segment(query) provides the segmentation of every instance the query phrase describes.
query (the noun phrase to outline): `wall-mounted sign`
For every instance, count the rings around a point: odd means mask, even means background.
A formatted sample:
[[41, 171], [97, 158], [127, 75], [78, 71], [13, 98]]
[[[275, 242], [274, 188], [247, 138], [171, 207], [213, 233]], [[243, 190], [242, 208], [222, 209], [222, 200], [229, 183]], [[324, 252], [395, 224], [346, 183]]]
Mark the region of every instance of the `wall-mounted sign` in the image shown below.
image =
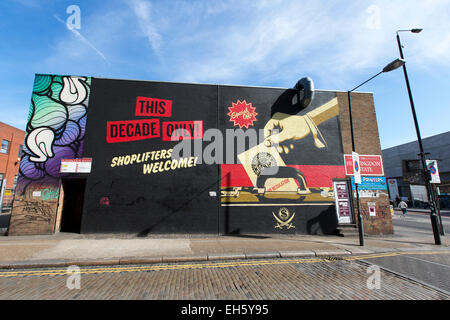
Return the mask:
[[[359, 155], [359, 166], [360, 172], [362, 176], [384, 176], [384, 172], [382, 159], [381, 155]], [[344, 155], [345, 167], [346, 175], [354, 175], [353, 164], [353, 159], [352, 155]]]
[[[358, 190], [359, 196], [361, 198], [378, 198], [380, 195], [380, 191], [372, 190]], [[356, 190], [354, 193], [354, 197], [356, 197]]]
[[347, 224], [351, 223], [351, 209], [348, 189], [346, 181], [334, 181], [333, 184], [334, 194], [335, 192], [336, 211], [338, 219], [338, 223], [343, 224]]
[[397, 196], [399, 196], [398, 190], [398, 186], [397, 179], [387, 179], [388, 184], [389, 188], [389, 195], [391, 200], [392, 200], [396, 199]]
[[[362, 177], [361, 178], [361, 182], [358, 186], [359, 191], [360, 190], [387, 190], [387, 186], [385, 177], [368, 177], [364, 176]], [[354, 177], [352, 175], [351, 179], [352, 185], [352, 189], [355, 189]]]
[[32, 196], [35, 197], [41, 197], [41, 191], [33, 191]]
[[376, 216], [375, 203], [373, 202], [369, 202], [367, 203], [369, 211], [369, 216]]
[[422, 185], [410, 185], [410, 190], [413, 202], [415, 200], [424, 202], [428, 203], [428, 198], [426, 186]]
[[63, 159], [61, 160], [61, 164], [60, 173], [91, 173], [92, 158], [82, 158], [80, 159]]

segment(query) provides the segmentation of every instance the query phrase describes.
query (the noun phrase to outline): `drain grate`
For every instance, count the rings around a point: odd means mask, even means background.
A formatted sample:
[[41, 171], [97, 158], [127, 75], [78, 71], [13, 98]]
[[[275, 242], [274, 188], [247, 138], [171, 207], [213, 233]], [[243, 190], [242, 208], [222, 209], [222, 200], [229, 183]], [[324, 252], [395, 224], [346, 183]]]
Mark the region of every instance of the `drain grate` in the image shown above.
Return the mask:
[[322, 257], [322, 259], [330, 261], [336, 261], [345, 260], [341, 257], [337, 256], [326, 256]]

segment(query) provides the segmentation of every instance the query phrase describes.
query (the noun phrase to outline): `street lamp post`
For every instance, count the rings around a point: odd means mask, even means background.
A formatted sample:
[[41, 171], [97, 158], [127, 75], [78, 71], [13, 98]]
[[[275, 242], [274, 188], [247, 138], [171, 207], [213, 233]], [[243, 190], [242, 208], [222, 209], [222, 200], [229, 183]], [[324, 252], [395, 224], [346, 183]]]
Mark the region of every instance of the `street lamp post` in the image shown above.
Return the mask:
[[[430, 205], [430, 216], [435, 242], [436, 246], [441, 244], [440, 232], [439, 230], [438, 219], [436, 213], [436, 206], [432, 192], [432, 188], [430, 178], [430, 173], [427, 167], [426, 162], [421, 136], [418, 123], [416, 114], [412, 95], [408, 77], [405, 64], [403, 66], [403, 70], [405, 78], [412, 113], [419, 145], [420, 152], [419, 156], [421, 161], [423, 173], [423, 177], [426, 185], [428, 201]], [[398, 30], [396, 33], [397, 42], [400, 54], [401, 59], [404, 59], [401, 42], [400, 41], [399, 32], [407, 32], [418, 33], [422, 31], [422, 29], [411, 29], [407, 30]]]
[[[396, 59], [387, 65], [378, 73], [362, 83], [354, 88], [348, 92], [348, 100], [349, 112], [351, 135], [352, 147], [352, 151], [355, 152], [354, 130], [353, 126], [352, 113], [351, 96], [351, 92], [357, 89], [363, 85], [376, 77], [382, 73], [389, 72], [398, 68], [403, 65], [404, 67], [405, 61], [402, 59]], [[358, 227], [360, 246], [364, 246], [364, 230], [360, 207], [359, 197], [358, 184], [355, 179], [355, 188], [357, 200]]]

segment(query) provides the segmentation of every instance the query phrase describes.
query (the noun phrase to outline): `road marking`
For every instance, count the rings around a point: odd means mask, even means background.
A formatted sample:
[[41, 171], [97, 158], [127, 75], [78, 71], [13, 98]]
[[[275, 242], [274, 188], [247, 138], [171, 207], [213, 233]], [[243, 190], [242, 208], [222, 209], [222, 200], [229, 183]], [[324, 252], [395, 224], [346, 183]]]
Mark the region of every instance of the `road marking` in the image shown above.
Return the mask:
[[[415, 251], [413, 252], [401, 252], [379, 253], [347, 257], [348, 256], [338, 256], [339, 260], [331, 259], [326, 257], [308, 258], [279, 259], [269, 260], [258, 260], [236, 261], [206, 263], [184, 264], [163, 265], [149, 266], [137, 266], [115, 267], [102, 267], [98, 268], [94, 267], [84, 268], [80, 269], [80, 274], [111, 273], [146, 271], [160, 271], [171, 270], [194, 269], [225, 268], [230, 267], [253, 266], [268, 265], [295, 264], [342, 261], [342, 260], [349, 261], [371, 259], [394, 256], [405, 255], [443, 254], [450, 254], [450, 251]], [[8, 271], [0, 272], [0, 278], [5, 277], [38, 276], [50, 276], [67, 275], [67, 269], [49, 269], [47, 270], [36, 270], [14, 271]]]
[[422, 259], [414, 257], [404, 256], [407, 258], [413, 259], [425, 262], [432, 264], [433, 264], [447, 268], [450, 268], [450, 266], [448, 265], [442, 264], [435, 262], [429, 261]]

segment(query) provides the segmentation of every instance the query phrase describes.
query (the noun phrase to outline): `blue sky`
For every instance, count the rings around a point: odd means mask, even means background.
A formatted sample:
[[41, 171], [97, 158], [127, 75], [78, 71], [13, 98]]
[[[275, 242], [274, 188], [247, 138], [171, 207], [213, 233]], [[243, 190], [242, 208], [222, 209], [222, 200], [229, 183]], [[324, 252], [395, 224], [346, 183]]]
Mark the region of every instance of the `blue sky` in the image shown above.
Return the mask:
[[[318, 89], [347, 91], [374, 75], [385, 65], [399, 56], [395, 35], [397, 29], [424, 28], [420, 34], [400, 33], [421, 132], [423, 138], [450, 130], [450, 1], [431, 0], [367, 1], [281, 1], [277, 0], [263, 1], [175, 1], [119, 0], [99, 1], [1, 0], [0, 5], [1, 18], [0, 67], [2, 76], [0, 86], [0, 121], [24, 129], [26, 121], [35, 73], [51, 73], [116, 78], [261, 86], [292, 87], [300, 77], [310, 76]], [[402, 70], [400, 69], [379, 76], [358, 90], [373, 93], [382, 149], [415, 140], [416, 136]], [[65, 24], [70, 15], [65, 11], [69, 5], [79, 5], [81, 12], [81, 28], [75, 32], [68, 29]]]

